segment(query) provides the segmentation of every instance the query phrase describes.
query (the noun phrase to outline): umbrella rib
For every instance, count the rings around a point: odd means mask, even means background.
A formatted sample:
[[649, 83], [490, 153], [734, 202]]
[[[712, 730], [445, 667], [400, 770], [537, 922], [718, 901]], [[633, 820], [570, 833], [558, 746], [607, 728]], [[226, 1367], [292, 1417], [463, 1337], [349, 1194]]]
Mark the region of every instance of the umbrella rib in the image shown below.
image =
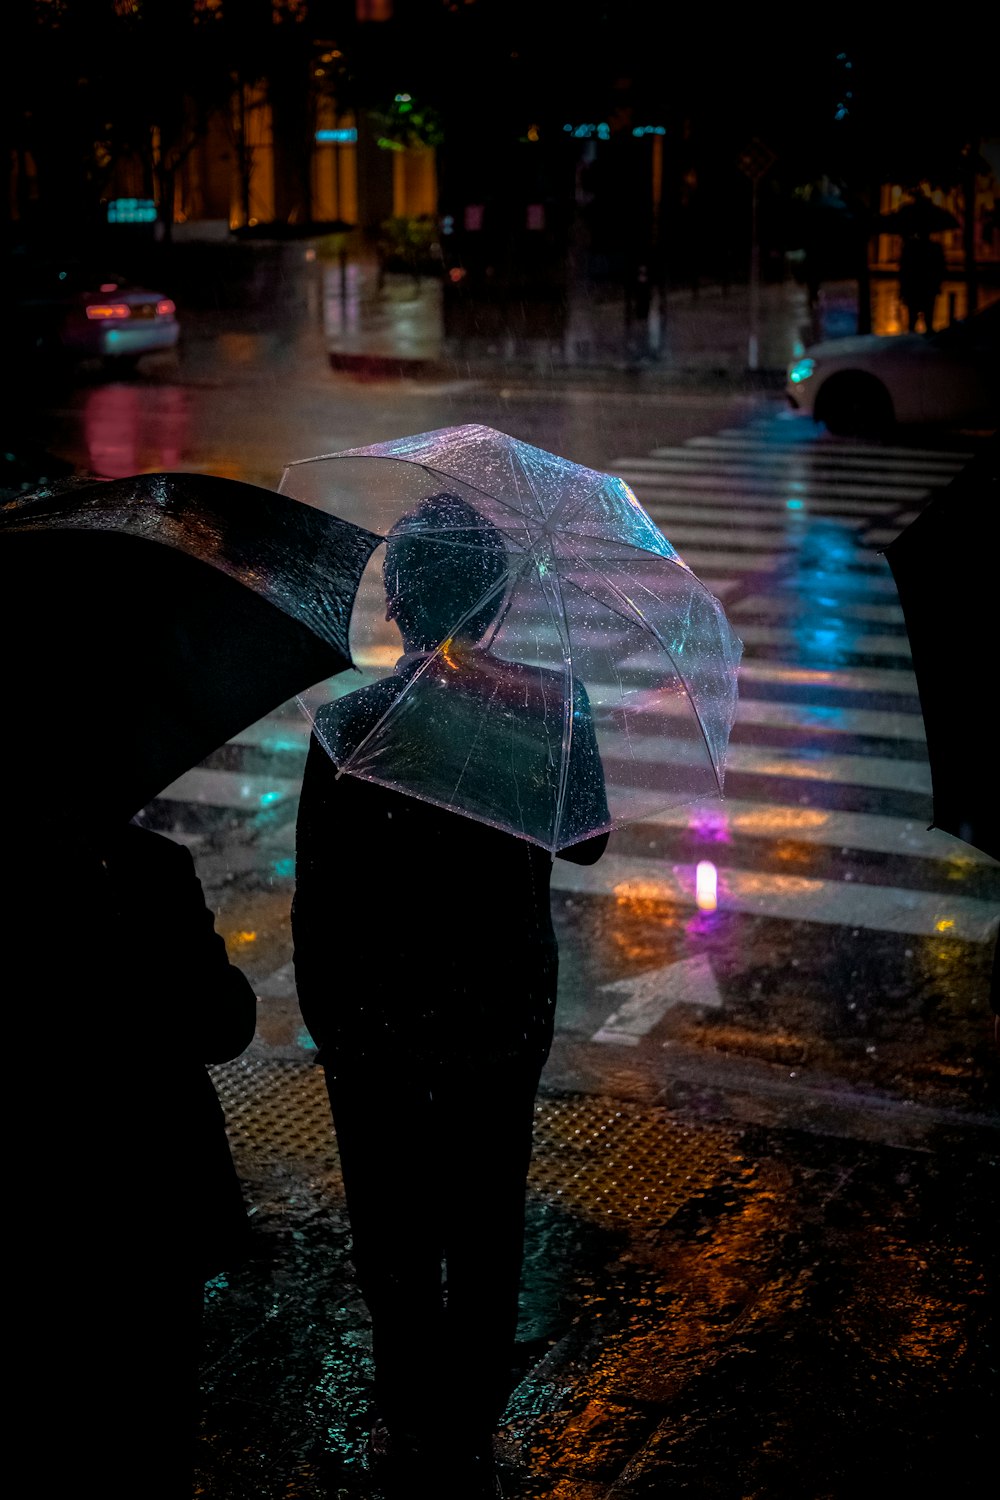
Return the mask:
[[520, 566], [513, 578], [509, 573], [504, 581], [504, 587], [509, 586], [508, 596], [504, 606], [494, 623], [488, 639], [484, 643], [484, 649], [489, 650], [508, 614], [512, 605], [515, 591], [518, 585], [529, 569], [534, 563], [534, 557], [529, 553], [525, 553]]
[[288, 468], [337, 460], [361, 460], [404, 465], [422, 469], [429, 477], [459, 484], [474, 494], [501, 506], [513, 513], [533, 520], [529, 511], [519, 507], [503, 497], [456, 472], [425, 463], [418, 459], [386, 454], [355, 454], [333, 453], [293, 462]]
[[[688, 680], [678, 664], [675, 655], [653, 623], [649, 621], [639, 606], [625, 595], [613, 579], [601, 572], [601, 576], [609, 588], [634, 615], [635, 620], [652, 635], [668, 658], [687, 697], [707, 751], [720, 796], [723, 794], [723, 787], [708, 735]], [[575, 585], [585, 595], [596, 600], [596, 596], [571, 580], [565, 580]], [[708, 592], [695, 575], [691, 574], [692, 580]]]
[[[559, 838], [568, 790], [570, 761], [572, 752], [573, 734], [574, 681], [572, 666], [572, 648], [566, 624], [565, 606], [562, 597], [562, 580], [557, 571], [548, 576], [557, 601], [557, 609], [549, 602], [550, 618], [561, 643], [565, 675], [568, 682], [568, 693], [564, 686], [563, 701], [563, 731], [562, 742], [565, 752], [560, 756], [559, 778], [552, 838], [552, 851], [559, 849]], [[543, 583], [543, 596], [549, 599], [549, 594]]]
[[[512, 470], [516, 461], [517, 468], [527, 485], [531, 497], [534, 502], [536, 515], [538, 519], [542, 521], [546, 520], [544, 509], [539, 495], [533, 483], [529, 472], [516, 452], [511, 452], [508, 457]], [[521, 514], [528, 515], [526, 510]], [[502, 504], [508, 503], [500, 500]]]
[[691, 571], [681, 560], [676, 550], [653, 524], [653, 530], [668, 550], [664, 552], [655, 551], [644, 543], [630, 540], [626, 537], [612, 536], [593, 531], [572, 529], [565, 525], [559, 531], [560, 538], [569, 538], [606, 544], [610, 542], [617, 548], [626, 548], [637, 554], [671, 562], [687, 571]]
[[[485, 722], [485, 715], [480, 718], [480, 722], [475, 735], [471, 742], [462, 767], [458, 774], [453, 786], [452, 795], [453, 802], [456, 793], [461, 785], [464, 775], [481, 736]], [[491, 701], [495, 701], [499, 692], [499, 686], [496, 685], [491, 696]]]

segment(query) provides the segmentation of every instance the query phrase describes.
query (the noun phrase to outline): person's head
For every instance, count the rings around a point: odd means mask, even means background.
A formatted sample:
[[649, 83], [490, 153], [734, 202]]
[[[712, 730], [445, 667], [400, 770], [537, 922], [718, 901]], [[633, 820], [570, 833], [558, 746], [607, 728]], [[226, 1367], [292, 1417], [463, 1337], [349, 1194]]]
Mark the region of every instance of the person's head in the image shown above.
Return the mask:
[[467, 639], [480, 640], [499, 612], [504, 596], [500, 585], [508, 570], [507, 550], [501, 534], [491, 521], [455, 494], [444, 492], [426, 497], [396, 522], [387, 536], [382, 572], [387, 601], [387, 619], [395, 619], [407, 650], [432, 650], [457, 629]]

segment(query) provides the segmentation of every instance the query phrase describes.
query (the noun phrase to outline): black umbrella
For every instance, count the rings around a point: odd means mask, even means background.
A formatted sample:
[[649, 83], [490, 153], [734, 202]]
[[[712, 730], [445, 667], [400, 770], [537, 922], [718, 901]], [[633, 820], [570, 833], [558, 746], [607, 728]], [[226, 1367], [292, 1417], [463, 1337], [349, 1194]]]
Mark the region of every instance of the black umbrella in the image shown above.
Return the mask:
[[885, 549], [903, 610], [924, 721], [932, 781], [933, 825], [1000, 859], [1000, 780], [997, 749], [998, 681], [996, 655], [1000, 593], [997, 560], [1000, 555], [1000, 452], [997, 437]]
[[958, 228], [959, 222], [955, 215], [925, 196], [903, 202], [895, 211], [879, 216], [878, 227], [884, 232], [896, 234], [905, 237], [941, 233]]
[[28, 807], [40, 796], [51, 806], [71, 777], [74, 823], [89, 826], [130, 817], [176, 779], [241, 730], [300, 692], [351, 665], [348, 637], [351, 610], [365, 566], [380, 537], [276, 492], [217, 476], [159, 473], [38, 492], [0, 507], [0, 605], [3, 627], [3, 678], [9, 725], [4, 751], [7, 767]]

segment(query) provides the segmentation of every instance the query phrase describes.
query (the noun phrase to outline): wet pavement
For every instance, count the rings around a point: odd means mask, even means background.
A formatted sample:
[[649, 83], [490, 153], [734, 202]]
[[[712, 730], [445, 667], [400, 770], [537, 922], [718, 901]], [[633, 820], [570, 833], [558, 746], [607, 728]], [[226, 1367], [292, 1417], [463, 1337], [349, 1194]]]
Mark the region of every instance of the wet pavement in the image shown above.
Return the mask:
[[[1000, 867], [965, 844], [929, 829], [929, 783], [906, 641], [880, 547], [975, 448], [979, 436], [911, 447], [839, 443], [785, 424], [775, 407], [744, 425], [674, 447], [606, 456], [721, 598], [748, 644], [723, 818], [667, 817], [620, 832], [592, 872], [565, 868], [555, 882], [554, 911], [563, 957], [557, 1035], [538, 1099], [514, 1392], [496, 1445], [506, 1493], [534, 1500], [851, 1500], [878, 1495], [980, 1497], [995, 1447], [998, 1346], [995, 1306], [1000, 1069], [988, 1001], [989, 965], [1000, 912]], [[262, 1025], [248, 1054], [215, 1073], [258, 1237], [253, 1262], [209, 1287], [200, 1497], [374, 1497], [360, 1456], [372, 1409], [367, 1315], [354, 1286], [342, 1187], [323, 1086], [297, 1016], [283, 925], [291, 877], [290, 807], [279, 804], [245, 819], [245, 858], [230, 840], [215, 894], [230, 945], [258, 970]], [[281, 715], [234, 759], [215, 762], [218, 776], [270, 769], [293, 802], [301, 761], [303, 721]], [[720, 870], [718, 910], [698, 911], [688, 878], [705, 856]], [[213, 834], [206, 809], [202, 863], [211, 881]]]
[[[996, 1333], [990, 1310], [997, 1162], [990, 1131], [945, 1129], [919, 1150], [885, 1146], [799, 1129], [750, 1126], [692, 1109], [563, 1090], [549, 1082], [538, 1099], [516, 1387], [497, 1446], [508, 1494], [538, 1497], [702, 1497], [978, 1494], [995, 1435]], [[353, 1285], [342, 1191], [320, 1074], [306, 1062], [237, 1062], [217, 1075], [257, 1228], [259, 1251], [252, 1265], [209, 1289], [202, 1472], [196, 1493], [213, 1497], [358, 1495], [368, 1493], [359, 1454], [369, 1419], [371, 1372], [365, 1312]]]

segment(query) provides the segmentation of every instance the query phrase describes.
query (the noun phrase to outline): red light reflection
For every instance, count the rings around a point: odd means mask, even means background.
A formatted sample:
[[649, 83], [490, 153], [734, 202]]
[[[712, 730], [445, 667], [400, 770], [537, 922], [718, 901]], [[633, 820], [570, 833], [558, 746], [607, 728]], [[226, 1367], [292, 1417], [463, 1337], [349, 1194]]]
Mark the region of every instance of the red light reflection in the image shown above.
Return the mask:
[[93, 387], [87, 394], [83, 409], [83, 429], [91, 471], [103, 478], [122, 478], [137, 473], [177, 468], [183, 461], [186, 450], [190, 419], [186, 394], [180, 387], [168, 386], [149, 387], [116, 382]]

